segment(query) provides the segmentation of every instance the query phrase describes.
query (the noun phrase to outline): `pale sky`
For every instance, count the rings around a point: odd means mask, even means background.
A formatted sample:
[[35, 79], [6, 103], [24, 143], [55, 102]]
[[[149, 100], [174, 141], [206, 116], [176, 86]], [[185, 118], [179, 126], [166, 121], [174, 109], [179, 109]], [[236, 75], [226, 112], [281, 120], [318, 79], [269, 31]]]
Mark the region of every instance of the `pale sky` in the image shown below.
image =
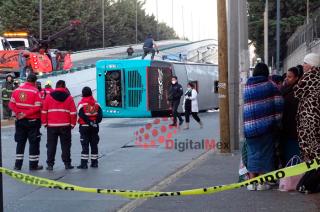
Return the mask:
[[158, 18], [159, 22], [165, 22], [168, 26], [172, 27], [172, 1], [173, 3], [173, 27], [178, 35], [178, 36], [183, 37], [183, 35], [193, 41], [204, 39], [211, 38], [217, 39], [217, 1], [215, 0], [146, 0], [145, 8], [148, 14], [154, 14], [157, 18], [156, 6], [158, 1]]

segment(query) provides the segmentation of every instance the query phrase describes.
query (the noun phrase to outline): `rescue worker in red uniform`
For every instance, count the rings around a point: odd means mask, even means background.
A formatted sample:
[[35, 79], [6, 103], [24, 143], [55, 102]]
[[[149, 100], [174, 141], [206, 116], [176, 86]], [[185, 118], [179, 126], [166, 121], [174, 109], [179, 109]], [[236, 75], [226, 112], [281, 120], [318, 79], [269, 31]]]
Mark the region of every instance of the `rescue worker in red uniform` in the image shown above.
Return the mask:
[[41, 98], [44, 99], [45, 99], [45, 97], [51, 93], [54, 89], [52, 89], [51, 83], [52, 82], [48, 81], [47, 82], [45, 85], [44, 89], [42, 89], [40, 93], [41, 93]]
[[82, 98], [78, 105], [78, 114], [79, 118], [78, 121], [79, 125], [80, 139], [82, 147], [81, 158], [81, 164], [76, 168], [81, 169], [87, 169], [89, 165], [87, 165], [89, 158], [89, 144], [91, 148], [91, 167], [96, 168], [98, 167], [98, 152], [99, 134], [98, 136], [99, 128], [99, 124], [102, 119], [102, 112], [101, 108], [94, 98], [93, 98], [91, 89], [88, 87], [84, 87], [82, 91]]
[[29, 141], [29, 170], [39, 170], [43, 169], [43, 165], [38, 165], [40, 152], [40, 133], [41, 123], [40, 119], [41, 115], [41, 101], [40, 94], [35, 84], [37, 79], [36, 75], [30, 73], [27, 78], [27, 82], [22, 85], [13, 92], [9, 105], [11, 109], [16, 115], [17, 119], [15, 125], [16, 129], [15, 134], [15, 141], [17, 142], [16, 151], [16, 159], [14, 169], [20, 171], [23, 163], [24, 154], [25, 146], [28, 139]]
[[42, 123], [47, 129], [47, 165], [48, 165], [46, 169], [50, 171], [53, 170], [58, 139], [60, 138], [61, 147], [62, 151], [62, 159], [65, 165], [65, 169], [71, 169], [75, 168], [71, 164], [71, 130], [75, 127], [77, 119], [76, 107], [72, 96], [67, 92], [65, 81], [59, 80], [56, 84], [56, 89], [47, 96], [43, 102], [43, 107], [41, 113], [41, 119]]

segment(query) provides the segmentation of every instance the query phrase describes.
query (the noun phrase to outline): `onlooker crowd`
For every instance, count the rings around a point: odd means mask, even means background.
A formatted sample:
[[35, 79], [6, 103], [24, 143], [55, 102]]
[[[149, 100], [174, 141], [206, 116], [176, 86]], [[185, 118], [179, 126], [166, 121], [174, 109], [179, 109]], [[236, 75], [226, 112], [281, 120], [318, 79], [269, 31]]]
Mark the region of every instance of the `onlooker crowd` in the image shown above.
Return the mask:
[[[257, 64], [253, 72], [253, 76], [248, 79], [244, 91], [244, 131], [247, 155], [247, 169], [249, 173], [249, 179], [285, 166], [293, 157], [298, 156], [304, 161], [315, 159], [320, 157], [320, 55], [312, 53], [305, 56], [303, 65], [289, 68], [286, 74], [282, 76], [273, 76], [269, 77], [269, 70], [266, 64], [261, 63]], [[265, 190], [271, 188], [268, 183], [258, 184], [254, 183], [247, 186], [247, 190]], [[320, 179], [318, 185], [320, 188]]]

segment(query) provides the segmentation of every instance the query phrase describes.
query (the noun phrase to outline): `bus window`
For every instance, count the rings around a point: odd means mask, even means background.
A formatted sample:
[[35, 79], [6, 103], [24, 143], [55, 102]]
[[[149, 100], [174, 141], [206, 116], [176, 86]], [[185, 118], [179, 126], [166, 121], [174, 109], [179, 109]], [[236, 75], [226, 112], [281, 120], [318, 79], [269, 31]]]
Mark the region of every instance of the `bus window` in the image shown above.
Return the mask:
[[105, 85], [106, 91], [105, 89], [106, 101], [106, 106], [109, 107], [122, 107], [122, 93], [121, 76], [121, 72], [120, 70], [117, 70], [113, 71], [109, 71], [105, 73]]

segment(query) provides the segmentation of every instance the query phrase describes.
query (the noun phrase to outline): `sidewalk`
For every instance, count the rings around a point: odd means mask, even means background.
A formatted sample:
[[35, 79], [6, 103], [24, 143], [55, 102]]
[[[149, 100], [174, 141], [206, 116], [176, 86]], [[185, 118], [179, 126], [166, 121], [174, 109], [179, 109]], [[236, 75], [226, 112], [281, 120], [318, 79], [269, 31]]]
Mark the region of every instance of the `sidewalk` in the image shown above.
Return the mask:
[[[294, 211], [320, 211], [320, 194], [306, 195], [295, 192], [280, 192], [275, 189], [267, 191], [248, 191], [244, 188], [222, 192], [210, 195], [192, 196], [179, 197], [157, 198], [148, 200], [134, 210], [135, 212], [152, 211], [202, 211], [247, 211], [283, 211], [291, 212]], [[237, 174], [240, 155], [230, 155], [212, 154], [203, 162], [189, 171], [183, 176], [168, 186], [164, 191], [173, 191], [210, 186], [226, 184], [237, 182], [238, 178]]]

